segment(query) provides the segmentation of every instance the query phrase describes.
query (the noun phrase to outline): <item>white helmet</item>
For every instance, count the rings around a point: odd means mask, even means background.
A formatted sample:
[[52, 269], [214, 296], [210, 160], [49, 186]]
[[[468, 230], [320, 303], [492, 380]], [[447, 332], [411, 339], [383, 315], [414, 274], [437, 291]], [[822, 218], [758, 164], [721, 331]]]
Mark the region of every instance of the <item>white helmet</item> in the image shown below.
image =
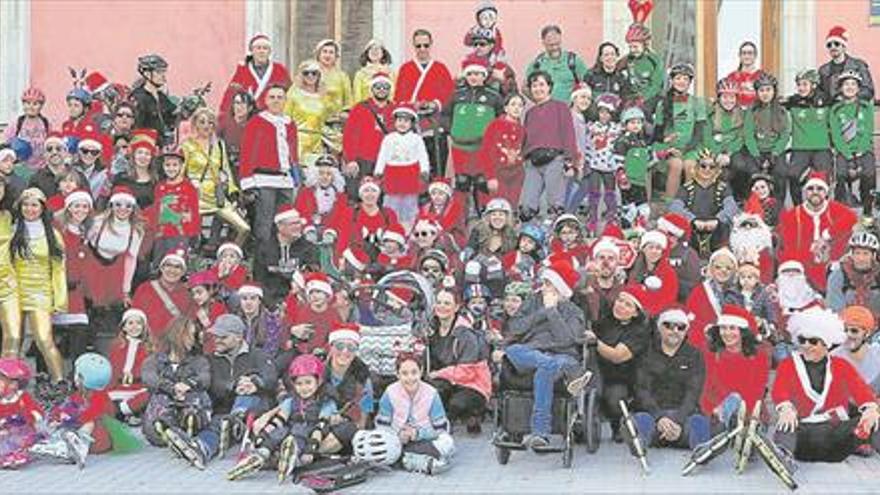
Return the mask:
[[868, 231], [863, 230], [853, 233], [849, 241], [849, 248], [861, 248], [870, 250], [876, 252], [880, 249], [880, 240], [872, 233]]
[[361, 430], [356, 432], [352, 440], [353, 457], [359, 461], [363, 461], [372, 462], [387, 466], [393, 465], [401, 456], [402, 446], [397, 434], [393, 430], [386, 428], [378, 428], [373, 430]]
[[512, 214], [512, 208], [509, 202], [503, 198], [497, 197], [492, 199], [488, 202], [484, 211], [486, 214], [490, 213], [494, 211], [502, 211], [508, 214]]

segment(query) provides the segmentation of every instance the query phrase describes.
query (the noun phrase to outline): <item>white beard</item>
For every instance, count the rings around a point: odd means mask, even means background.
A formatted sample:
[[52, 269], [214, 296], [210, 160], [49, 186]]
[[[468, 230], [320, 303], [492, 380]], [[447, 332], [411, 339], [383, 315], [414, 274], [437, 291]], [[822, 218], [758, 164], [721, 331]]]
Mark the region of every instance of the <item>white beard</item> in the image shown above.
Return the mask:
[[797, 275], [781, 275], [777, 278], [776, 282], [778, 289], [779, 304], [783, 310], [796, 310], [802, 308], [818, 299], [818, 295], [810, 285], [804, 275], [799, 274]]
[[757, 255], [764, 250], [772, 247], [772, 231], [766, 226], [745, 229], [734, 225], [729, 238], [729, 244], [731, 249], [738, 259], [749, 258]]

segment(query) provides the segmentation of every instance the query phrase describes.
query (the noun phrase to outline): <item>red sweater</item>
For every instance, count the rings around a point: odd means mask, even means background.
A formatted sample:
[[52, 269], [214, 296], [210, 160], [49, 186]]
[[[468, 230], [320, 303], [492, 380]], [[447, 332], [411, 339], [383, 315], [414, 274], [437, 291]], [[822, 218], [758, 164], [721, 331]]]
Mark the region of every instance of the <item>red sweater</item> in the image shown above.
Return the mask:
[[701, 408], [704, 414], [711, 415], [714, 411], [730, 393], [736, 392], [742, 397], [746, 404], [747, 410], [751, 411], [755, 403], [763, 397], [768, 378], [770, 367], [770, 357], [765, 348], [759, 348], [757, 354], [747, 357], [741, 353], [734, 353], [724, 350], [717, 353], [704, 352], [704, 359], [706, 366], [706, 379], [701, 400]]
[[803, 359], [796, 353], [779, 364], [771, 395], [774, 405], [790, 401], [798, 411], [798, 417], [803, 418], [824, 413], [834, 413], [846, 412], [851, 403], [860, 406], [876, 400], [875, 394], [853, 365], [844, 359], [836, 356], [828, 356], [826, 366], [831, 366], [825, 380], [823, 393], [819, 394], [812, 389], [806, 371], [794, 361]]
[[199, 209], [198, 192], [189, 180], [185, 180], [176, 184], [172, 184], [166, 181], [161, 182], [155, 186], [154, 193], [155, 202], [151, 207], [148, 215], [156, 233], [157, 238], [174, 237], [178, 236], [189, 237], [197, 237], [201, 235], [201, 223]]
[[[313, 311], [309, 305], [305, 304], [299, 304], [294, 300], [287, 304], [286, 322], [291, 326], [304, 323], [310, 323], [314, 325], [314, 332], [311, 339], [306, 342], [300, 342], [297, 346], [300, 352], [309, 353], [316, 349], [321, 348], [326, 350], [329, 334], [332, 329], [342, 323], [338, 313], [332, 306], [332, 302], [325, 311], [320, 313]], [[294, 296], [288, 296], [289, 300]]]
[[[123, 376], [127, 373], [131, 374], [134, 379], [132, 385], [141, 384], [141, 371], [143, 363], [148, 355], [146, 342], [139, 339], [132, 340], [122, 337], [112, 343], [109, 353], [109, 358], [111, 365], [113, 374], [111, 383], [117, 386], [122, 384]], [[129, 352], [133, 353], [132, 359], [130, 363], [126, 363]]]
[[525, 129], [519, 122], [513, 121], [502, 115], [491, 122], [486, 129], [478, 157], [480, 165], [487, 179], [496, 178], [496, 169], [514, 166], [522, 166], [523, 161], [521, 153], [518, 159], [512, 162], [508, 160], [507, 156], [501, 149], [521, 151], [525, 138]]
[[343, 157], [346, 162], [364, 160], [372, 162], [376, 161], [385, 132], [377, 121], [377, 116], [383, 123], [387, 131], [393, 129], [393, 120], [392, 115], [393, 105], [387, 104], [383, 107], [379, 107], [372, 98], [354, 106], [351, 110], [344, 126], [342, 145]]
[[[262, 112], [249, 120], [242, 136], [240, 156], [240, 182], [243, 190], [259, 187], [292, 188], [292, 181], [288, 170], [298, 162], [297, 125], [286, 116], [273, 116], [267, 112]], [[287, 147], [279, 147], [278, 134], [282, 134]]]
[[7, 420], [17, 416], [22, 417], [28, 424], [32, 425], [36, 422], [37, 416], [44, 417], [44, 412], [41, 407], [27, 391], [19, 391], [17, 399], [11, 400], [7, 397], [0, 398], [0, 419]]
[[[155, 289], [154, 285], [162, 285], [158, 280], [143, 283], [137, 288], [132, 299], [132, 307], [140, 309], [149, 316], [149, 324], [152, 338], [154, 343], [158, 342], [168, 329], [171, 322], [175, 317], [165, 306]], [[184, 283], [177, 283], [174, 288], [166, 291], [170, 299], [175, 305], [177, 313], [186, 314], [191, 310], [192, 301], [189, 292]]]
[[219, 266], [215, 264], [209, 270], [213, 272], [218, 278], [221, 285], [232, 291], [237, 291], [250, 277], [246, 266], [239, 264], [225, 277], [220, 278], [219, 270]]

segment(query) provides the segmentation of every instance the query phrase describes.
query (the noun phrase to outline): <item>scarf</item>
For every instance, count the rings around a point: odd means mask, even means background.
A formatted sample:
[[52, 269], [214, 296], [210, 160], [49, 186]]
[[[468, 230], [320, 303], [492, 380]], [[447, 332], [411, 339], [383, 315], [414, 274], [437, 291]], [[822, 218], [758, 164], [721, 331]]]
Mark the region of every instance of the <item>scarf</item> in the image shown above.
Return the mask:
[[871, 290], [877, 283], [880, 272], [880, 264], [875, 263], [870, 270], [866, 271], [857, 270], [852, 259], [848, 257], [841, 260], [840, 265], [850, 285], [855, 291], [855, 299], [850, 304], [860, 305], [870, 307], [870, 302]]

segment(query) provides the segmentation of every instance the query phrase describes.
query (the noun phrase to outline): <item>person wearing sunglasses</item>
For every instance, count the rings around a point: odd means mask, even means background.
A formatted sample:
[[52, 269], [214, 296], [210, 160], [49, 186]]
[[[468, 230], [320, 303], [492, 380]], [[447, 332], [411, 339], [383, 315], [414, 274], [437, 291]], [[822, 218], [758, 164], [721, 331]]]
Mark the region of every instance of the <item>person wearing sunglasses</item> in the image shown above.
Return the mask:
[[778, 366], [771, 393], [778, 415], [775, 440], [788, 457], [810, 462], [841, 462], [864, 444], [869, 444], [876, 449], [880, 446], [880, 437], [877, 433], [880, 412], [875, 393], [849, 361], [829, 352], [846, 342], [844, 323], [835, 313], [825, 309], [813, 308], [791, 315], [786, 328], [798, 343], [798, 351]]
[[[391, 98], [394, 78], [393, 72], [378, 71], [370, 79], [368, 97], [362, 99], [351, 108], [343, 129], [342, 148], [343, 165], [342, 170], [346, 183], [346, 191], [351, 201], [356, 201], [358, 196], [358, 184], [363, 177], [373, 174], [376, 161], [383, 138], [391, 128], [393, 122]], [[355, 77], [356, 85], [358, 78], [360, 71]]]
[[657, 320], [657, 334], [652, 340], [646, 352], [638, 362], [636, 370], [635, 398], [632, 408], [638, 434], [644, 447], [686, 447], [693, 449], [710, 438], [710, 419], [700, 411], [699, 400], [703, 392], [706, 376], [706, 371], [703, 355], [686, 341], [690, 323], [688, 313], [681, 306], [672, 306], [659, 313]]
[[104, 164], [105, 150], [111, 146], [107, 137], [92, 129], [80, 135], [77, 145], [77, 155], [71, 167], [81, 172], [89, 182], [89, 187], [93, 196], [99, 205], [109, 195], [111, 184], [108, 170]]
[[300, 63], [294, 82], [287, 92], [286, 102], [284, 106], [284, 113], [296, 124], [298, 139], [298, 152], [303, 166], [310, 166], [324, 151], [322, 136], [325, 127], [325, 123], [334, 114], [329, 101], [321, 67], [316, 60], [308, 60]]
[[45, 166], [36, 171], [31, 177], [29, 181], [28, 187], [38, 187], [48, 198], [57, 193], [57, 183], [58, 177], [68, 170], [68, 154], [67, 141], [59, 132], [52, 132], [46, 138], [44, 142], [44, 158], [43, 162]]
[[840, 89], [837, 79], [839, 75], [848, 70], [853, 70], [859, 73], [865, 83], [860, 88], [858, 92], [858, 98], [868, 102], [873, 101], [875, 95], [874, 86], [869, 66], [864, 60], [853, 57], [846, 52], [849, 39], [849, 34], [844, 27], [838, 25], [831, 27], [825, 39], [825, 44], [830, 60], [819, 67], [820, 85], [825, 94], [833, 100], [839, 95]]
[[872, 311], [868, 307], [857, 305], [849, 305], [840, 312], [840, 316], [843, 321], [846, 334], [846, 340], [845, 344], [832, 351], [832, 355], [845, 358], [855, 366], [866, 383], [877, 393], [880, 389], [880, 347], [874, 337], [877, 327], [876, 320]]

